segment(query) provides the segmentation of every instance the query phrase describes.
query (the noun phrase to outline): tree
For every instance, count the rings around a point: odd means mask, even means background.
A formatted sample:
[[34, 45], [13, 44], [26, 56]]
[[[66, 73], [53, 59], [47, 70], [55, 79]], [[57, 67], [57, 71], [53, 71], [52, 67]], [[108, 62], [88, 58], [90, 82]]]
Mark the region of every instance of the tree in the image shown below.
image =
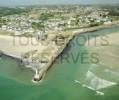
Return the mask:
[[44, 27], [43, 23], [39, 23], [33, 22], [32, 24], [32, 28], [38, 30], [40, 30], [44, 28]]
[[43, 13], [41, 14], [39, 19], [43, 21], [45, 21], [54, 16], [52, 15], [54, 14], [47, 13]]

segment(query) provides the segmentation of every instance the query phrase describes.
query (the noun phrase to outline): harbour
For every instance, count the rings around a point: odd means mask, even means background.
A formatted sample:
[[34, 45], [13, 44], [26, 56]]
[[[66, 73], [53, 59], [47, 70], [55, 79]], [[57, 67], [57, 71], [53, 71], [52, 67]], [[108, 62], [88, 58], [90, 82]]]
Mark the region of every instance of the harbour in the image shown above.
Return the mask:
[[[112, 86], [99, 90], [105, 94], [103, 96], [98, 94], [96, 94], [95, 90], [88, 89], [87, 86], [92, 88], [94, 89], [88, 82], [84, 84], [85, 77], [84, 77], [89, 69], [89, 65], [90, 64], [84, 64], [86, 65], [80, 64], [79, 60], [77, 63], [69, 63], [66, 61], [65, 61], [62, 63], [55, 64], [55, 63], [50, 67], [52, 67], [47, 73], [44, 78], [44, 79], [41, 83], [37, 84], [32, 84], [31, 79], [34, 75], [34, 73], [33, 73], [27, 69], [24, 69], [26, 67], [20, 66], [18, 66], [18, 63], [15, 64], [16, 61], [6, 56], [7, 57], [2, 57], [0, 61], [0, 69], [1, 67], [0, 74], [0, 87], [2, 90], [1, 94], [0, 99], [8, 100], [12, 97], [17, 100], [17, 98], [27, 100], [36, 100], [43, 99], [47, 100], [51, 99], [64, 100], [77, 100], [81, 98], [84, 100], [93, 100], [91, 99], [106, 100], [104, 99], [112, 100], [112, 98], [110, 98], [110, 94], [112, 97], [113, 95], [115, 100], [118, 100], [118, 95], [119, 95], [117, 91], [119, 90], [118, 85]], [[118, 27], [112, 27], [114, 28], [99, 30], [101, 31], [94, 32], [96, 35], [97, 33], [101, 35], [105, 33], [108, 34], [119, 32], [118, 29]], [[84, 51], [86, 48], [77, 46], [75, 46], [69, 50], [66, 51], [62, 54], [67, 53], [72, 53], [72, 51], [74, 55], [78, 54], [76, 52], [80, 51]], [[116, 82], [115, 80], [118, 75], [117, 76], [113, 75], [110, 74], [112, 73], [108, 73], [109, 76], [109, 74], [111, 75], [110, 78], [114, 76], [113, 81]], [[107, 80], [106, 77], [106, 72], [103, 76], [103, 79]], [[103, 68], [107, 67], [105, 66], [103, 67], [101, 67], [102, 70], [105, 70]], [[18, 69], [21, 67], [23, 68], [23, 70]], [[29, 98], [29, 94], [34, 94], [32, 95]], [[75, 41], [75, 38], [74, 38], [72, 42]], [[91, 32], [88, 32], [88, 34], [90, 33], [91, 35]], [[93, 66], [92, 63], [90, 66]], [[95, 73], [95, 75], [99, 75], [97, 74]], [[16, 94], [17, 96], [17, 97], [15, 96]], [[110, 80], [112, 79], [107, 79]], [[76, 82], [74, 81], [77, 80]], [[118, 80], [117, 83], [119, 82]], [[100, 64], [99, 67], [100, 68]], [[104, 77], [105, 75], [105, 79]]]
[[[56, 48], [54, 52], [48, 57], [49, 60], [45, 62], [42, 63], [42, 64], [44, 63], [44, 66], [42, 68], [36, 67], [38, 68], [34, 67], [34, 66], [36, 62], [32, 62], [32, 59], [34, 58], [30, 58], [30, 60], [28, 56], [27, 60], [25, 57], [25, 61], [23, 57], [22, 58], [23, 54], [24, 54], [30, 51], [37, 50], [41, 47], [38, 44], [37, 46], [31, 45], [26, 46], [18, 44], [16, 45], [17, 46], [13, 45], [13, 37], [9, 37], [10, 41], [8, 42], [10, 43], [9, 48], [13, 48], [12, 49], [8, 49], [8, 47], [6, 48], [7, 47], [3, 48], [2, 46], [1, 51], [5, 53], [2, 53], [11, 57], [19, 59], [24, 63], [28, 62], [26, 66], [25, 64], [26, 68], [30, 68], [34, 70], [32, 71], [35, 71], [35, 73], [34, 77], [32, 81], [35, 83], [39, 82], [40, 80], [41, 82], [46, 73], [49, 68], [50, 68], [57, 57], [60, 56], [60, 55], [65, 49], [73, 38], [78, 35], [83, 33], [85, 34], [86, 32], [90, 32], [94, 31], [94, 32], [101, 29], [111, 28], [113, 26], [118, 26], [118, 22], [113, 22], [112, 24], [99, 26], [97, 27], [85, 29], [82, 29], [72, 32], [72, 34], [70, 34], [70, 36], [66, 39], [65, 40], [64, 44], [58, 47], [58, 49]], [[40, 49], [40, 53], [42, 51], [43, 54], [44, 52], [44, 48], [47, 49], [47, 47], [44, 47], [41, 51]], [[40, 66], [40, 63], [38, 63], [37, 66]], [[30, 56], [33, 56], [31, 53]], [[17, 39], [17, 38], [19, 37], [14, 38]], [[19, 48], [21, 49], [18, 49]], [[28, 49], [25, 49], [26, 48]], [[47, 54], [46, 55], [47, 57]]]

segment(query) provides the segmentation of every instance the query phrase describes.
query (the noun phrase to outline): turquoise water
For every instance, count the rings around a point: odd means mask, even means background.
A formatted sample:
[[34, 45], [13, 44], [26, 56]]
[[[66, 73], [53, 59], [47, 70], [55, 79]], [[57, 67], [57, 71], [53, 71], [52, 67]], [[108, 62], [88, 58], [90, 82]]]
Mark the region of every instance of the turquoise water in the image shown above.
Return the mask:
[[[48, 100], [107, 100], [119, 100], [119, 86], [117, 85], [102, 89], [100, 90], [103, 91], [105, 95], [101, 96], [102, 95], [97, 95], [95, 91], [92, 90], [82, 86], [81, 84], [75, 82], [75, 80], [77, 80], [83, 83], [85, 81], [85, 77], [87, 72], [88, 71], [90, 66], [92, 66], [91, 62], [87, 63], [82, 63], [82, 59], [79, 55], [83, 52], [89, 52], [87, 48], [84, 46], [80, 46], [77, 42], [77, 37], [72, 40], [72, 41], [69, 46], [62, 55], [65, 59], [61, 59], [61, 57], [58, 58], [55, 63], [45, 76], [44, 80], [41, 84], [37, 84], [37, 85], [32, 84], [31, 80], [33, 76], [33, 72], [29, 69], [24, 68], [24, 66], [17, 60], [9, 58], [10, 57], [2, 56], [0, 59], [0, 100]], [[115, 28], [101, 30], [93, 33], [99, 35], [105, 35], [114, 32], [119, 32], [119, 27], [113, 27]], [[78, 38], [81, 36], [86, 36], [91, 34], [93, 34], [89, 32], [88, 34], [83, 34], [78, 36]]]

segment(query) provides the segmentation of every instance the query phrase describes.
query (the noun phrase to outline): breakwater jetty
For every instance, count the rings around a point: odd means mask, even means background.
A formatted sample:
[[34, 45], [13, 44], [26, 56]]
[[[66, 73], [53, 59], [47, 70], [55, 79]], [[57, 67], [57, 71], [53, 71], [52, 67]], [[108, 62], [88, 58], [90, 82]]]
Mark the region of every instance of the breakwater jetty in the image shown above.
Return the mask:
[[[114, 25], [118, 25], [119, 23], [119, 22], [114, 22], [114, 23], [107, 25], [103, 25], [90, 28], [79, 29], [74, 31], [70, 33], [69, 34], [67, 37], [63, 36], [63, 34], [59, 34], [55, 36], [54, 36], [43, 43], [43, 44], [36, 41], [35, 38], [32, 38], [33, 42], [34, 40], [36, 44], [37, 42], [37, 45], [29, 44], [29, 42], [27, 42], [28, 44], [26, 45], [22, 43], [22, 46], [19, 42], [22, 40], [19, 40], [19, 37], [15, 37], [15, 39], [14, 40], [12, 36], [0, 36], [0, 51], [2, 51], [4, 55], [5, 54], [12, 57], [17, 58], [18, 58], [23, 61], [24, 65], [25, 63], [26, 68], [28, 68], [32, 69], [35, 73], [33, 79], [31, 80], [35, 83], [41, 82], [43, 79], [43, 78], [48, 70], [52, 65], [56, 58], [62, 53], [69, 43], [76, 35], [88, 32], [91, 32], [96, 31], [101, 29], [110, 28]], [[27, 38], [24, 37], [22, 41], [28, 41], [27, 40]], [[47, 44], [44, 43], [47, 42]], [[31, 41], [30, 43], [32, 43]]]
[[91, 32], [96, 31], [102, 29], [111, 28], [113, 26], [118, 26], [119, 24], [119, 22], [113, 22], [112, 24], [104, 25], [99, 26], [90, 28], [86, 28], [73, 31], [65, 41], [64, 44], [57, 49], [56, 53], [53, 54], [50, 61], [45, 65], [45, 67], [40, 70], [39, 73], [36, 74], [36, 77], [34, 77], [35, 79], [35, 81], [39, 81], [42, 80], [42, 79], [46, 73], [50, 66], [52, 66], [52, 65], [55, 60], [64, 50], [68, 45], [71, 40], [77, 35], [82, 34], [87, 32]]

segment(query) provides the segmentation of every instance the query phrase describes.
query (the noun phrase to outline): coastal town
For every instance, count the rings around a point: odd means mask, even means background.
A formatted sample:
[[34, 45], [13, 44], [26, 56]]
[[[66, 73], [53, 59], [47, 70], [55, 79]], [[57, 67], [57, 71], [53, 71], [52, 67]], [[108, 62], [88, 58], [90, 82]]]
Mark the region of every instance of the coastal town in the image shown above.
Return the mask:
[[[94, 31], [105, 26], [111, 25], [119, 21], [119, 17], [118, 15], [114, 15], [114, 11], [115, 11], [119, 12], [119, 9], [112, 11], [107, 7], [84, 6], [76, 5], [72, 6], [74, 5], [65, 6], [61, 5], [62, 6], [50, 6], [32, 7], [28, 7], [0, 8], [0, 12], [4, 9], [8, 12], [10, 12], [7, 14], [0, 14], [0, 35], [6, 35], [4, 36], [14, 37], [14, 45], [12, 44], [13, 42], [12, 38], [10, 38], [12, 43], [10, 44], [11, 46], [11, 51], [6, 48], [0, 48], [0, 51], [4, 53], [4, 50], [9, 51], [10, 51], [11, 55], [16, 56], [21, 59], [25, 66], [34, 70], [36, 72], [32, 81], [36, 83], [42, 80], [42, 79], [49, 68], [52, 64], [55, 59], [60, 55], [73, 37], [77, 34], [88, 31]], [[28, 45], [23, 46], [26, 43], [24, 39], [22, 38], [29, 39], [27, 38], [31, 38], [32, 41], [36, 41], [34, 43], [30, 44], [30, 50]], [[23, 44], [19, 43], [19, 39], [23, 39]], [[10, 9], [15, 10], [13, 14], [10, 13], [11, 12]], [[20, 48], [18, 53], [14, 52], [19, 48]], [[17, 12], [17, 10], [20, 10], [20, 13]], [[37, 46], [33, 44], [36, 42]], [[22, 49], [25, 48], [27, 49]]]
[[[103, 24], [109, 24], [113, 21], [118, 19], [119, 18], [115, 16], [115, 17], [110, 14], [110, 10], [105, 8], [86, 6], [88, 7], [78, 6], [61, 6], [55, 7], [55, 6], [53, 7], [32, 7], [27, 10], [29, 11], [24, 12], [24, 11], [20, 14], [15, 14], [11, 15], [3, 16], [0, 17], [0, 29], [3, 31], [7, 31], [13, 33], [12, 35], [16, 35], [19, 36], [23, 35], [27, 36], [31, 36], [47, 33], [47, 34], [50, 33], [60, 31], [65, 31], [69, 30], [82, 28], [86, 27], [97, 26]], [[23, 7], [20, 7], [16, 9], [20, 9], [23, 10], [27, 8]], [[8, 10], [9, 13], [9, 7], [7, 10]], [[13, 9], [15, 9], [14, 7]]]

